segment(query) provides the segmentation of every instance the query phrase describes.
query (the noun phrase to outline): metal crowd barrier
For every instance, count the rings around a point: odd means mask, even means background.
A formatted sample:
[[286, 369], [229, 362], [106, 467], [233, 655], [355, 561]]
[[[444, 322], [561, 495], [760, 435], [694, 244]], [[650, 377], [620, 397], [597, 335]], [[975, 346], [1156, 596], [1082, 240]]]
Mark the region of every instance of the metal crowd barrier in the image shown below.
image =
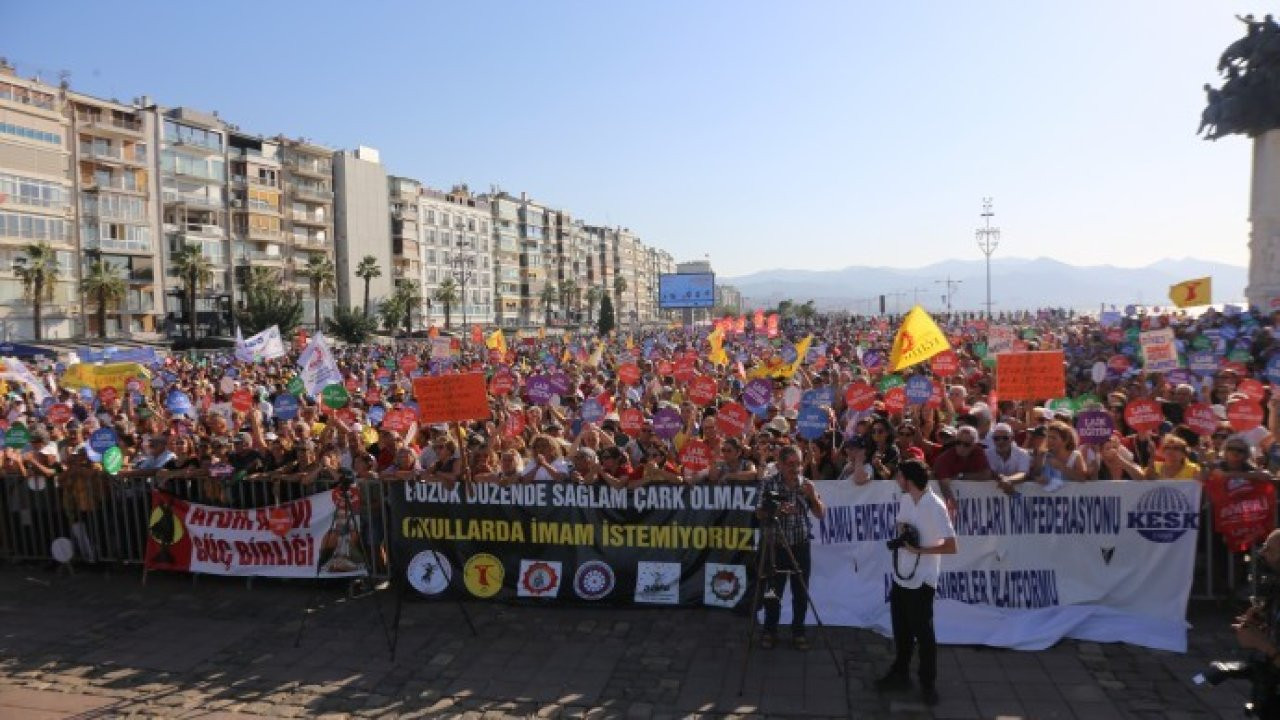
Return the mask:
[[[36, 477], [0, 476], [0, 561], [54, 561], [53, 543], [63, 537], [72, 543], [74, 564], [142, 565], [145, 558], [151, 490], [161, 489], [184, 501], [227, 508], [245, 509], [285, 503], [331, 489], [336, 484], [327, 482], [305, 483], [297, 475], [255, 476], [239, 481], [221, 480], [207, 473], [186, 473], [179, 471], [162, 478], [152, 472], [134, 472], [115, 477], [99, 472], [77, 476]], [[388, 535], [387, 492], [393, 481], [364, 480], [356, 482], [361, 492], [360, 529], [371, 576], [378, 582], [389, 577], [384, 547]]]

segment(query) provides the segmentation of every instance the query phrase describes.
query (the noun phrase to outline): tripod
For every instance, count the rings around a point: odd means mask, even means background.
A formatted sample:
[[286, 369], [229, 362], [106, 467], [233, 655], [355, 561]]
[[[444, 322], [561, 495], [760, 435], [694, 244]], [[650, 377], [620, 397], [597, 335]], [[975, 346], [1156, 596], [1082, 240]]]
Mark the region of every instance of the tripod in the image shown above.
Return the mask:
[[[762, 598], [781, 602], [781, 596], [772, 597], [775, 592], [772, 586], [775, 576], [781, 574], [792, 574], [798, 581], [805, 594], [808, 609], [812, 611], [823, 644], [826, 648], [838, 676], [843, 678], [843, 670], [826, 633], [826, 627], [821, 620], [790, 543], [780, 530], [776, 508], [763, 522], [756, 576], [757, 580], [750, 608], [750, 620], [738, 692], [739, 697], [744, 693], [746, 676], [755, 642], [755, 631], [758, 620], [758, 611]], [[789, 569], [779, 571], [776, 566], [776, 549], [782, 547], [789, 562]]]
[[[364, 544], [365, 533], [359, 530], [354, 509], [351, 503], [350, 493], [355, 484], [345, 477], [339, 480], [337, 495], [340, 503], [335, 509], [334, 517], [324, 537], [332, 533], [342, 525], [338, 534], [349, 543], [352, 535], [358, 535], [359, 539], [357, 544], [366, 564], [365, 579], [369, 578], [368, 566], [374, 556]], [[369, 589], [358, 595], [353, 592], [354, 587], [348, 590], [352, 597], [370, 597], [375, 607], [383, 634], [389, 648], [393, 650], [393, 642], [380, 604], [375, 596], [376, 586], [369, 585]], [[299, 647], [314, 598], [314, 592], [304, 610], [295, 639], [294, 648]], [[329, 559], [330, 563], [343, 546], [343, 541], [340, 539]], [[319, 580], [325, 563], [317, 562], [315, 579]], [[356, 580], [352, 580], [353, 587]]]

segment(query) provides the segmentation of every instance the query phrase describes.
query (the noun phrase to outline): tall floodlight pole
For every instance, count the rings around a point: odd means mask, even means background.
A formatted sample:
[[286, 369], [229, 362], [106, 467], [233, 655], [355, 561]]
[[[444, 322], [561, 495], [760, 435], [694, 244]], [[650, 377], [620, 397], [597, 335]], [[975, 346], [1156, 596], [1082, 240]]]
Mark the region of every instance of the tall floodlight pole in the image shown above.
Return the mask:
[[957, 288], [964, 281], [951, 279], [949, 274], [945, 280], [936, 280], [934, 284], [943, 284], [945, 287], [944, 301], [946, 306], [947, 313], [950, 314], [952, 310], [952, 304], [953, 296]]
[[986, 262], [986, 302], [987, 318], [992, 319], [991, 279], [990, 264], [992, 255], [999, 246], [1000, 232], [999, 228], [991, 227], [991, 219], [995, 216], [992, 207], [992, 198], [986, 196], [983, 200], [983, 211], [980, 216], [984, 219], [984, 226], [976, 230], [977, 245], [984, 255]]

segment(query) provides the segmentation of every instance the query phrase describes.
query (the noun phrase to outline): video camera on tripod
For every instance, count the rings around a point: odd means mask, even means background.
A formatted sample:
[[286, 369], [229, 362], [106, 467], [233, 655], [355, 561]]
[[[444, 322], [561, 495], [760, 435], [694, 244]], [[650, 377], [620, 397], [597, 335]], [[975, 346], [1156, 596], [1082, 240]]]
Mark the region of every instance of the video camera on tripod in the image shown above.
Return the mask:
[[[1194, 684], [1216, 686], [1229, 679], [1247, 679], [1250, 684], [1249, 700], [1245, 704], [1244, 709], [1247, 716], [1262, 718], [1280, 718], [1280, 698], [1276, 695], [1280, 687], [1280, 671], [1269, 657], [1255, 656], [1248, 659], [1235, 661], [1212, 661], [1208, 669], [1192, 677]], [[1280, 604], [1280, 575], [1268, 565], [1261, 553], [1261, 548], [1255, 548], [1244, 558], [1250, 567], [1247, 577], [1250, 584], [1250, 607], [1241, 621], [1265, 632], [1274, 645], [1280, 646], [1280, 628], [1276, 622]]]
[[761, 500], [759, 510], [766, 520], [775, 520], [783, 500], [783, 497], [780, 491], [772, 489], [761, 490]]

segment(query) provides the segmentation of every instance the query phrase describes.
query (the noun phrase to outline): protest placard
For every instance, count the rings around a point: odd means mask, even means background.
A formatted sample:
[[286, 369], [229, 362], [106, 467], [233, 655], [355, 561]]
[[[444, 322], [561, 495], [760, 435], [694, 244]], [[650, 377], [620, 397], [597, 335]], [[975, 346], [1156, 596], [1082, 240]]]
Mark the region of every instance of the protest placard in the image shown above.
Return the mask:
[[1064, 356], [1062, 351], [1035, 351], [1018, 353], [1004, 353], [997, 355], [997, 395], [1004, 400], [1035, 400], [1065, 396]]
[[490, 418], [490, 411], [487, 396], [485, 379], [483, 373], [467, 373], [456, 375], [424, 376], [413, 379], [413, 391], [419, 405], [419, 420], [425, 424], [445, 423]]

